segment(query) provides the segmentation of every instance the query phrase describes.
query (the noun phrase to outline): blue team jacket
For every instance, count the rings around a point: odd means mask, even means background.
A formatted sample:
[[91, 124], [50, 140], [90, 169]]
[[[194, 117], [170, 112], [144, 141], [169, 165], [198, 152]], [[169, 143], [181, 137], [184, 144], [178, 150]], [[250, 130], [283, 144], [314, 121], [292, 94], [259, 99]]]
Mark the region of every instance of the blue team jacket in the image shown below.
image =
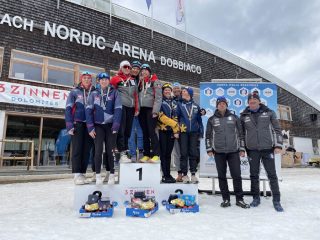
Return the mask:
[[74, 123], [79, 122], [84, 122], [86, 121], [85, 110], [85, 106], [87, 102], [88, 97], [93, 90], [94, 92], [94, 87], [92, 86], [90, 90], [86, 90], [79, 85], [75, 88], [71, 90], [69, 94], [66, 102], [65, 119], [66, 123], [66, 127], [68, 131], [74, 128]]
[[[92, 93], [89, 97], [88, 104], [86, 108], [86, 121], [89, 134], [94, 128], [94, 124], [103, 124], [112, 123], [112, 131], [118, 131], [120, 126], [121, 121], [122, 109], [122, 105], [120, 96], [117, 90], [112, 87], [110, 87], [102, 93], [97, 90], [92, 92]], [[109, 88], [109, 93], [108, 91]]]
[[192, 99], [189, 101], [184, 100], [177, 102], [177, 110], [176, 112], [178, 119], [180, 127], [180, 131], [181, 133], [185, 132], [189, 133], [190, 132], [198, 132], [200, 137], [203, 137], [204, 131], [204, 129], [200, 112], [200, 108], [198, 104], [196, 104]]

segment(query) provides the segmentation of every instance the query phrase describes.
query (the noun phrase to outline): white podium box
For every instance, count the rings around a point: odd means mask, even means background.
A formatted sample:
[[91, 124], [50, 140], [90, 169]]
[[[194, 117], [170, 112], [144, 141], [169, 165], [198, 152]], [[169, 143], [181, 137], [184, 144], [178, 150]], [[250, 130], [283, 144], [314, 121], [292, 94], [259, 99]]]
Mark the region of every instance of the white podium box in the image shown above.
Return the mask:
[[198, 203], [198, 184], [185, 184], [181, 183], [169, 184], [161, 183], [160, 164], [146, 163], [124, 163], [120, 165], [119, 180], [119, 184], [109, 185], [105, 184], [100, 186], [94, 184], [80, 185], [75, 185], [74, 202], [74, 208], [77, 212], [83, 204], [87, 201], [88, 195], [98, 190], [102, 192], [102, 197], [109, 197], [111, 201], [117, 202], [120, 207], [124, 207], [126, 201], [129, 201], [136, 191], [144, 191], [147, 196], [154, 196], [161, 206], [162, 200], [167, 200], [170, 194], [173, 194], [177, 189], [181, 189], [186, 194], [195, 195]]
[[159, 184], [161, 178], [160, 163], [152, 164], [154, 163], [126, 163], [128, 164], [123, 163], [125, 164], [120, 164], [119, 179], [119, 183], [122, 184], [129, 185], [137, 187], [139, 186], [146, 187], [153, 186]]

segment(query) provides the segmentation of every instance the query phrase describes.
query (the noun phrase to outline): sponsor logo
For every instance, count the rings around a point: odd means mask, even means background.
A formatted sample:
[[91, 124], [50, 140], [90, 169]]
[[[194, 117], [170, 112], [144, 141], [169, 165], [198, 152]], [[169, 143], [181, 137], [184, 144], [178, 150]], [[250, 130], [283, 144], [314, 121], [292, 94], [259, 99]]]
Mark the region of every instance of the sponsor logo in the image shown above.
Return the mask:
[[273, 96], [273, 90], [271, 88], [267, 88], [263, 90], [263, 95], [267, 97], [269, 97]]
[[243, 97], [247, 96], [249, 92], [250, 91], [246, 88], [243, 87], [239, 89], [239, 94]]
[[219, 96], [223, 96], [225, 92], [226, 91], [222, 88], [220, 87], [216, 89], [216, 95]]
[[208, 87], [204, 89], [204, 95], [207, 96], [212, 96], [213, 93], [213, 89], [212, 89]]
[[228, 88], [227, 91], [227, 95], [231, 96], [232, 97], [236, 95], [237, 91], [235, 88], [231, 87], [232, 88]]
[[237, 107], [241, 107], [242, 105], [242, 100], [238, 98], [237, 98], [233, 100], [233, 105]]

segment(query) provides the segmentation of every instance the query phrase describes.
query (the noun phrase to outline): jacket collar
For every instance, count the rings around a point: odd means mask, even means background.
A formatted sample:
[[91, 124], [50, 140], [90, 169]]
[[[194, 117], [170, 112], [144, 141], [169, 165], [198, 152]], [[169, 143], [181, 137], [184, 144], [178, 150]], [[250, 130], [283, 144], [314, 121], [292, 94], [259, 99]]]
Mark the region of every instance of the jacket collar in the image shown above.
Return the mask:
[[123, 80], [127, 80], [128, 78], [132, 78], [129, 72], [128, 76], [127, 74], [126, 76], [120, 69], [118, 72], [118, 76], [122, 78]]
[[[82, 91], [85, 90], [82, 86], [80, 82], [76, 87], [78, 89]], [[96, 90], [96, 89], [92, 84], [89, 89], [85, 91], [92, 91]]]
[[[271, 111], [268, 107], [261, 103], [260, 102], [260, 106], [258, 111], [256, 111], [260, 113], [267, 112]], [[246, 107], [244, 111], [241, 113], [244, 115], [250, 114], [253, 112], [249, 110], [251, 109], [248, 107], [250, 106]]]
[[191, 97], [191, 99], [187, 101], [187, 100], [180, 98], [182, 99], [182, 103], [187, 104], [192, 104], [193, 103], [193, 99]]
[[214, 115], [215, 116], [219, 118], [231, 116], [229, 115], [233, 115], [232, 114], [229, 109], [226, 109], [225, 115], [223, 117], [221, 114], [218, 110], [219, 109], [216, 109]]

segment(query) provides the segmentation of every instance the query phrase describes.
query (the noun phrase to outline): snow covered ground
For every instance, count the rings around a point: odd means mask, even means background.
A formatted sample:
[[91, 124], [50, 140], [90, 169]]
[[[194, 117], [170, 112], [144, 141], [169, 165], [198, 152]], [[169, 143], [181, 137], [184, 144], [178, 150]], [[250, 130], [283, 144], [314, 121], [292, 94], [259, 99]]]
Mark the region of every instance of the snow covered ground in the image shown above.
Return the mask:
[[[171, 215], [161, 206], [159, 211], [148, 219], [133, 218], [125, 217], [125, 209], [116, 208], [114, 217], [110, 219], [79, 219], [73, 209], [73, 185], [71, 179], [41, 182], [0, 185], [0, 240], [59, 239], [69, 240], [74, 239], [115, 239], [119, 240], [128, 239], [136, 239], [167, 240], [180, 239], [184, 240], [193, 239], [306, 239], [320, 239], [320, 169], [305, 168], [307, 169], [282, 169], [283, 180], [280, 184], [284, 213], [277, 213], [273, 208], [271, 198], [263, 198], [262, 203], [258, 208], [242, 209], [236, 206], [234, 196], [232, 196], [232, 207], [225, 209], [220, 208], [221, 196], [211, 196], [204, 194], [199, 195], [200, 213], [194, 214], [179, 214]], [[211, 189], [211, 179], [201, 179], [199, 189]], [[249, 182], [244, 180], [244, 190], [249, 190]], [[252, 197], [246, 196], [245, 200], [250, 201]]]

